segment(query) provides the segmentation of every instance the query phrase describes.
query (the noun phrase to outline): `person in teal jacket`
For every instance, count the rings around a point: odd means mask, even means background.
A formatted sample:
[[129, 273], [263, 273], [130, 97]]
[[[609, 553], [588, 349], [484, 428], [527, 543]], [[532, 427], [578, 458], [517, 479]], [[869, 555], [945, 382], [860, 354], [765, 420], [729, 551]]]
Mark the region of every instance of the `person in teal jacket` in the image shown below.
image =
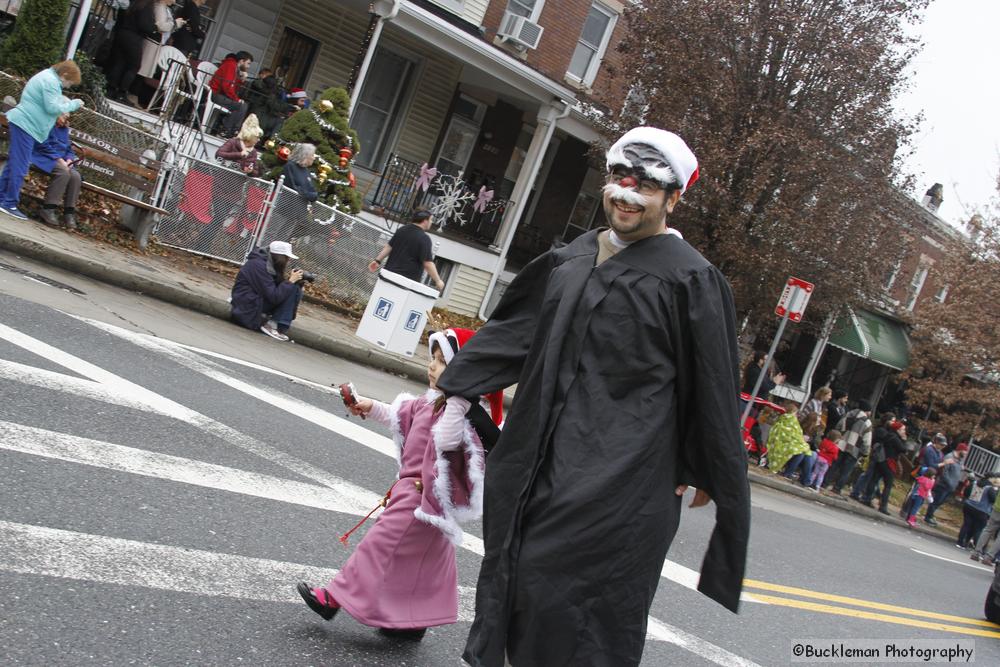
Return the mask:
[[21, 187], [30, 167], [32, 155], [38, 145], [45, 141], [60, 115], [76, 111], [83, 106], [82, 100], [70, 100], [64, 96], [63, 90], [81, 83], [81, 73], [76, 63], [70, 60], [61, 62], [34, 75], [25, 86], [19, 104], [7, 113], [9, 132], [9, 155], [7, 163], [0, 177], [0, 211], [18, 219], [26, 220], [27, 216], [18, 209]]

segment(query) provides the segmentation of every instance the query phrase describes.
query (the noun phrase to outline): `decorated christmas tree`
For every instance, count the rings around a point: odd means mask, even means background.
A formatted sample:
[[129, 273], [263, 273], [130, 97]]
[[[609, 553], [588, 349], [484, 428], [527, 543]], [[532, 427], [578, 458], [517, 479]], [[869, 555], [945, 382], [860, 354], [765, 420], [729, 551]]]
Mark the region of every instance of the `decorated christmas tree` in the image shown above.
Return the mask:
[[361, 197], [355, 187], [355, 178], [351, 170], [354, 158], [360, 149], [356, 132], [348, 126], [349, 95], [343, 88], [331, 87], [324, 91], [318, 101], [309, 108], [299, 110], [286, 120], [277, 134], [265, 144], [264, 163], [270, 177], [275, 179], [279, 177], [294, 144], [299, 143], [311, 143], [317, 147], [317, 159], [312, 167], [321, 201], [342, 212], [357, 213], [361, 208]]

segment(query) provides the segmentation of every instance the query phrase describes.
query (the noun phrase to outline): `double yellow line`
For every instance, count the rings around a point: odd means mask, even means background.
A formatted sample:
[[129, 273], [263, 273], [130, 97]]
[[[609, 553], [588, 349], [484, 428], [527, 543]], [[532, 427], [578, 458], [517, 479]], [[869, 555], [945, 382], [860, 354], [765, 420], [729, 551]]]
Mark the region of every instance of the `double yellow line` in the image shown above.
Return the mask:
[[[802, 588], [787, 586], [749, 579], [745, 579], [744, 584], [753, 598], [765, 603], [817, 612], [948, 632], [991, 638], [1000, 638], [1000, 626], [989, 621], [887, 604], [844, 596], [822, 593]], [[781, 593], [809, 599], [837, 603], [848, 607], [776, 596], [755, 592], [759, 590]], [[983, 603], [976, 600], [977, 607]], [[892, 612], [896, 615], [877, 612]]]

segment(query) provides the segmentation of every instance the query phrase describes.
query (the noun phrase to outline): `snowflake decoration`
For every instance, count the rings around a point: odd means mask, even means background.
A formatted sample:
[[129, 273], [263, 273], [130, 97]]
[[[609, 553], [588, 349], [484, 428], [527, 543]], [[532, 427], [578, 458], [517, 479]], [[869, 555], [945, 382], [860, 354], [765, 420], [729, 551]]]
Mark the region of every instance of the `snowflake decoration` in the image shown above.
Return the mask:
[[463, 226], [466, 222], [462, 211], [471, 201], [475, 199], [475, 195], [467, 189], [460, 172], [457, 176], [443, 174], [436, 177], [431, 185], [436, 192], [434, 203], [430, 207], [430, 211], [435, 220], [439, 222], [442, 228], [450, 222], [454, 221]]

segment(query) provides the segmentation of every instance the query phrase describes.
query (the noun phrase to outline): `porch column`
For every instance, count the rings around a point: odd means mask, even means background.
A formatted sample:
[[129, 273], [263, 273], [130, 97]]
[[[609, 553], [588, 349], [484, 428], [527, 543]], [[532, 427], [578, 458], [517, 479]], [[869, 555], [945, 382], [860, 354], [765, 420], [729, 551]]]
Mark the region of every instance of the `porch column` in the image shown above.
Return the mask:
[[375, 53], [384, 24], [397, 16], [402, 0], [380, 0], [372, 3], [372, 12], [379, 16], [375, 26], [361, 65], [358, 72], [357, 78], [351, 91], [350, 102], [348, 112], [348, 119], [352, 117], [370, 67], [371, 62]]
[[[573, 107], [569, 104], [559, 100], [542, 106], [538, 113], [536, 128], [510, 197], [511, 204], [505, 214], [492, 247], [500, 252], [482, 303], [479, 312], [480, 319], [486, 319], [485, 313], [500, 274], [504, 269], [508, 252], [517, 228], [518, 222], [524, 212], [528, 196], [535, 182], [547, 148], [552, 138], [558, 120], [567, 116]], [[559, 109], [556, 104], [561, 104], [563, 108]]]
[[66, 59], [71, 60], [75, 55], [89, 16], [92, 4], [92, 0], [81, 0], [75, 22], [67, 49]]

